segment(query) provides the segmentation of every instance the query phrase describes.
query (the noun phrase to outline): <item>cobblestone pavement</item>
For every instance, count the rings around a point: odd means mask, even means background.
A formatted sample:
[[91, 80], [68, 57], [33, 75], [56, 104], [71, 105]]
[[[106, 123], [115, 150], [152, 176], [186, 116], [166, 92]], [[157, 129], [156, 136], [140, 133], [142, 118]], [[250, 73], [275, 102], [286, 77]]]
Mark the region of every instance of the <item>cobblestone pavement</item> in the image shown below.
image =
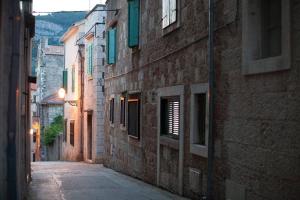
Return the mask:
[[29, 187], [28, 199], [31, 200], [172, 200], [184, 200], [185, 198], [180, 197], [135, 179], [106, 168], [101, 165], [83, 163], [79, 162], [34, 162], [32, 165], [32, 181]]

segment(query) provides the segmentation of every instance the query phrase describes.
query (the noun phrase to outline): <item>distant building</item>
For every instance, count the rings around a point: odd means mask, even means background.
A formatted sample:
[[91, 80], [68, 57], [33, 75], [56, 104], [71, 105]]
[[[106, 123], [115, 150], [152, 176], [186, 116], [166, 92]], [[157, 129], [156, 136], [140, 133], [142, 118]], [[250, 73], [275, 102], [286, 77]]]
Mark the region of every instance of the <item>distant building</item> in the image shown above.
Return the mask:
[[[35, 94], [38, 107], [38, 113], [40, 123], [41, 135], [41, 140], [43, 140], [43, 130], [53, 122], [54, 118], [60, 115], [63, 116], [63, 107], [64, 101], [57, 96], [58, 90], [62, 87], [63, 83], [63, 79], [62, 75], [64, 68], [64, 46], [58, 46], [48, 45], [48, 38], [42, 38], [38, 48], [37, 65], [36, 74], [37, 72], [37, 90]], [[42, 148], [41, 156], [44, 160], [46, 156], [45, 148]]]
[[62, 154], [63, 159], [68, 160], [83, 160], [98, 163], [103, 161], [104, 155], [104, 86], [105, 42], [104, 34], [106, 12], [99, 12], [94, 10], [102, 10], [106, 7], [103, 5], [96, 5], [86, 16], [84, 20], [78, 22], [72, 25], [60, 40], [64, 43], [65, 49], [65, 62], [64, 79], [66, 84], [64, 86], [66, 93], [64, 109], [65, 127]]
[[40, 161], [40, 150], [41, 145], [40, 134], [40, 123], [37, 103], [36, 99], [37, 95], [36, 97], [37, 86], [36, 83], [32, 83], [30, 84], [31, 96], [31, 102], [30, 100], [31, 108], [30, 112], [31, 118], [31, 128], [30, 132], [31, 136], [30, 141], [31, 139], [31, 161], [35, 162], [36, 161]]
[[65, 100], [69, 102], [64, 104], [64, 129], [62, 149], [62, 159], [65, 160], [81, 161], [83, 158], [83, 153], [82, 142], [83, 140], [81, 132], [82, 132], [82, 124], [83, 120], [81, 117], [83, 114], [83, 110], [81, 98], [82, 92], [82, 81], [84, 74], [84, 40], [83, 36], [85, 31], [85, 24], [83, 20], [73, 24], [62, 37], [61, 40], [64, 44], [65, 51], [64, 70], [63, 74], [64, 84], [63, 86], [66, 92]]
[[[299, 2], [294, 0], [274, 0], [270, 1], [250, 0], [218, 0], [209, 8], [209, 1], [191, 0], [164, 0], [154, 1], [131, 0], [125, 1], [107, 0], [107, 10], [119, 9], [118, 12], [109, 12], [106, 25], [107, 39], [107, 62], [105, 80], [105, 146], [106, 154], [105, 165], [112, 168], [168, 190], [195, 199], [201, 199], [210, 195], [214, 199], [251, 200], [264, 200], [299, 199], [300, 173], [300, 109], [300, 39]], [[215, 33], [213, 51], [209, 51], [209, 30]], [[211, 66], [208, 61], [214, 55], [215, 74], [209, 76]], [[208, 15], [215, 13], [214, 26], [209, 27]], [[215, 82], [209, 91], [211, 77], [215, 77]], [[208, 116], [213, 116], [211, 122]], [[215, 101], [210, 100], [215, 96]]]

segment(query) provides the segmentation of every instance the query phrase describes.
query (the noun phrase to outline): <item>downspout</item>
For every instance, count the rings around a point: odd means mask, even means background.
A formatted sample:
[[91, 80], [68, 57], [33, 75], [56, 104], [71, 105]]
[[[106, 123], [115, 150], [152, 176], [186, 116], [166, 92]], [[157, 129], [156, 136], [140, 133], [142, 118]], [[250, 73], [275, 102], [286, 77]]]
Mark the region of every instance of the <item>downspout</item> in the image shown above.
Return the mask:
[[209, 87], [208, 91], [209, 101], [209, 125], [208, 146], [208, 158], [207, 185], [207, 198], [208, 200], [212, 200], [213, 198], [213, 170], [214, 148], [214, 122], [215, 100], [215, 92], [216, 94], [215, 87], [215, 73], [214, 52], [214, 17], [215, 19], [214, 12], [214, 0], [209, 0], [209, 36], [208, 53], [209, 75]]
[[84, 45], [78, 44], [78, 51], [80, 59], [80, 82], [81, 80], [80, 87], [80, 131], [81, 135], [80, 150], [80, 155], [82, 156], [82, 160], [84, 160], [83, 149], [84, 141], [83, 143], [84, 137], [84, 127], [83, 129], [84, 123], [84, 109], [83, 111], [84, 103], [84, 57], [82, 55], [82, 51], [81, 53], [82, 47]]

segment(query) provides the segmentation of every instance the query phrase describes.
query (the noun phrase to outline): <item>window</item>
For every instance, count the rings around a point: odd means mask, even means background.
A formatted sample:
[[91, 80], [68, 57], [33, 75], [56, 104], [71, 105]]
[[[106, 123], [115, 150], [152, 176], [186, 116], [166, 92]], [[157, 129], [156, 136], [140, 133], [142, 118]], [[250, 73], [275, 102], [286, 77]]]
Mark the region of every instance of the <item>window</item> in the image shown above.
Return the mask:
[[104, 31], [103, 30], [102, 35], [103, 39], [107, 38], [106, 37], [106, 32]]
[[63, 141], [66, 142], [67, 140], [67, 124], [68, 122], [66, 118], [64, 121], [64, 134]]
[[243, 0], [243, 23], [243, 44], [242, 71], [244, 75], [263, 73], [284, 70], [289, 69], [291, 64], [290, 51], [291, 38], [290, 33], [290, 1], [280, 0]]
[[34, 95], [33, 95], [32, 99], [32, 103], [36, 103], [36, 97], [38, 96]]
[[105, 52], [105, 45], [101, 45], [102, 51], [103, 52]]
[[72, 92], [75, 92], [75, 67], [72, 67]]
[[116, 61], [116, 28], [114, 28], [116, 27], [112, 28], [108, 31], [107, 46], [107, 60], [108, 64], [114, 64]]
[[128, 96], [128, 135], [138, 138], [140, 137], [140, 94], [132, 94]]
[[278, 56], [281, 54], [281, 0], [265, 0], [261, 1], [261, 7], [262, 11], [261, 16], [262, 26], [262, 42], [261, 46], [262, 46], [261, 58], [264, 58]]
[[161, 135], [166, 135], [171, 137], [178, 138], [180, 130], [180, 96], [172, 96], [170, 97], [162, 97], [161, 100]]
[[68, 70], [64, 70], [63, 73], [63, 87], [65, 90], [67, 94], [68, 82]]
[[90, 44], [88, 46], [88, 50], [87, 54], [88, 52], [88, 56], [87, 63], [88, 61], [87, 68], [87, 74], [90, 76], [94, 75], [93, 74], [93, 46], [94, 45]]
[[111, 98], [110, 103], [110, 121], [112, 125], [114, 122], [114, 98]]
[[177, 21], [177, 0], [162, 0], [162, 27], [165, 28], [174, 23]]
[[36, 131], [34, 131], [33, 136], [33, 143], [36, 143], [36, 135], [37, 135]]
[[121, 96], [120, 101], [120, 105], [121, 103], [120, 108], [120, 123], [124, 128], [126, 125], [126, 117], [125, 119], [126, 111], [126, 98], [125, 96]]
[[190, 127], [190, 151], [191, 153], [205, 157], [207, 157], [208, 134], [208, 128], [209, 130], [208, 121], [209, 108], [208, 103], [208, 84], [197, 84], [191, 86], [191, 104], [190, 110], [191, 114]]
[[131, 48], [139, 45], [139, 28], [140, 10], [140, 0], [128, 0], [128, 46]]
[[70, 121], [70, 143], [73, 147], [74, 145], [74, 137], [75, 123], [74, 121]]

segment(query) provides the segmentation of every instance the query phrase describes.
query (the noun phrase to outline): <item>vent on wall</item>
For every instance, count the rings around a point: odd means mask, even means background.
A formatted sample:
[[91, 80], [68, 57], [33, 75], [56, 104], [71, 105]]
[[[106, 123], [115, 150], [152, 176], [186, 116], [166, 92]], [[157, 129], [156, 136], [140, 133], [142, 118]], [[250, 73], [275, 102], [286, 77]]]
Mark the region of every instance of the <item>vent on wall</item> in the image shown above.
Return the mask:
[[200, 170], [192, 168], [190, 168], [189, 171], [189, 182], [190, 188], [194, 193], [198, 193], [198, 194], [202, 192], [202, 172]]

